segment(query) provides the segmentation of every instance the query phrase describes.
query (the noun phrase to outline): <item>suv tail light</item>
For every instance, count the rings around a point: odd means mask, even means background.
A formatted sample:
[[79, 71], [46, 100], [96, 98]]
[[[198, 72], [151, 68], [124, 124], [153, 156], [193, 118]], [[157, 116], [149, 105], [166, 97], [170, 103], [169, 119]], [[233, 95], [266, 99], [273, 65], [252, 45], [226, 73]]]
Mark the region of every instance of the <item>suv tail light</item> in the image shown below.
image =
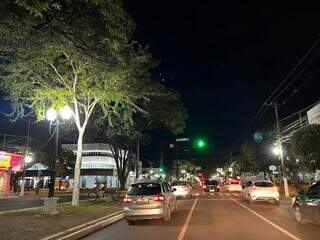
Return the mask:
[[251, 187], [253, 190], [256, 189], [256, 186], [253, 184]]
[[165, 197], [162, 195], [158, 195], [154, 197], [154, 201], [157, 202], [161, 202], [165, 201]]
[[132, 199], [127, 197], [124, 198], [124, 203], [131, 203], [132, 201]]

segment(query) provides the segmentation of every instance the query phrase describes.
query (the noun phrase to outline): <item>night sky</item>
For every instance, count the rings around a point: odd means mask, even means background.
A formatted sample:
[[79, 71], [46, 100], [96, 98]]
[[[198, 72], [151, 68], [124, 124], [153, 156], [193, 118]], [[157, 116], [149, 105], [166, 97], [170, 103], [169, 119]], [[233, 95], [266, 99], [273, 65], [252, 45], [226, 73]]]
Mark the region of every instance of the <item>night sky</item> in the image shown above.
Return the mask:
[[[208, 142], [209, 150], [212, 154], [230, 148], [270, 93], [275, 89], [312, 45], [320, 36], [320, 15], [317, 6], [310, 2], [305, 3], [290, 1], [277, 1], [277, 3], [254, 1], [250, 3], [246, 1], [204, 1], [126, 0], [125, 6], [137, 24], [135, 38], [139, 42], [144, 45], [148, 45], [155, 58], [161, 61], [159, 66], [153, 73], [153, 77], [167, 86], [175, 88], [181, 92], [183, 101], [188, 109], [189, 117], [186, 130], [184, 135], [193, 138], [200, 136], [205, 137]], [[280, 117], [284, 117], [319, 100], [320, 73], [309, 82], [298, 92], [280, 109]], [[319, 63], [316, 58], [315, 63], [303, 74], [277, 99], [282, 101], [306, 80], [308, 76], [317, 70]], [[145, 152], [148, 158], [158, 158], [160, 142], [170, 141], [170, 137], [158, 132], [153, 134], [153, 143]], [[273, 121], [271, 108], [258, 124], [257, 130], [262, 123]], [[312, 53], [316, 55], [320, 50], [320, 42], [314, 49]], [[5, 129], [2, 125], [1, 132]]]
[[[207, 138], [212, 153], [230, 148], [264, 101], [286, 76], [317, 39], [320, 35], [320, 16], [316, 5], [296, 3], [292, 1], [283, 1], [273, 4], [269, 2], [219, 1], [168, 1], [160, 0], [156, 1], [130, 0], [127, 4], [130, 13], [137, 23], [136, 39], [144, 45], [148, 45], [156, 58], [161, 60], [160, 66], [154, 73], [154, 78], [163, 79], [165, 84], [176, 88], [182, 93], [182, 97], [188, 109], [189, 119], [185, 135], [191, 137], [203, 136]], [[319, 82], [320, 76], [317, 75], [287, 102], [280, 110], [280, 117], [284, 117], [319, 100]], [[282, 101], [310, 75], [320, 66], [319, 61], [295, 81], [278, 99]], [[257, 125], [257, 130], [262, 123], [273, 121], [273, 113], [270, 109]], [[312, 53], [316, 54], [320, 49], [320, 44], [315, 47]]]

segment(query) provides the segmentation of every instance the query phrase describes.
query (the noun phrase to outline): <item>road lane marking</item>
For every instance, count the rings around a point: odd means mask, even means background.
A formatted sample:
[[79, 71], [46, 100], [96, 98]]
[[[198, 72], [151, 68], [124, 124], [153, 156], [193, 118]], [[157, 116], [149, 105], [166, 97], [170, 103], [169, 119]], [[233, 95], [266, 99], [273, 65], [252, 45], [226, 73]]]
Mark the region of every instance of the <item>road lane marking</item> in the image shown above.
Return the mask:
[[302, 240], [281, 227], [267, 219], [258, 213], [251, 209], [234, 199], [230, 198], [233, 201], [250, 212], [266, 222], [286, 235], [292, 239], [297, 240]]
[[177, 240], [183, 240], [183, 239], [188, 227], [188, 225], [192, 216], [192, 214], [193, 212], [198, 199], [197, 197], [194, 202], [187, 218], [182, 228], [181, 232], [180, 232], [178, 237]]
[[230, 193], [225, 193], [225, 195], [230, 196]]
[[222, 196], [223, 194], [219, 192], [219, 195]]
[[238, 193], [232, 193], [232, 195], [236, 196], [240, 196], [239, 195]]

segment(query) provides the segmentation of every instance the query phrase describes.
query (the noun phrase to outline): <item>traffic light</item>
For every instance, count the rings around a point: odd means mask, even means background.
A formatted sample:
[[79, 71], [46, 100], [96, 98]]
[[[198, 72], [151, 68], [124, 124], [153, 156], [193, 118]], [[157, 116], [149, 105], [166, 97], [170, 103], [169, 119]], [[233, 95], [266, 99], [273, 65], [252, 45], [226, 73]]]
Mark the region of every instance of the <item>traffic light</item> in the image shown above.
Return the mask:
[[206, 148], [207, 143], [206, 142], [204, 139], [200, 138], [196, 140], [195, 143], [195, 147], [199, 149], [203, 149]]
[[161, 168], [159, 169], [160, 173], [163, 173], [165, 171], [163, 170], [165, 169]]

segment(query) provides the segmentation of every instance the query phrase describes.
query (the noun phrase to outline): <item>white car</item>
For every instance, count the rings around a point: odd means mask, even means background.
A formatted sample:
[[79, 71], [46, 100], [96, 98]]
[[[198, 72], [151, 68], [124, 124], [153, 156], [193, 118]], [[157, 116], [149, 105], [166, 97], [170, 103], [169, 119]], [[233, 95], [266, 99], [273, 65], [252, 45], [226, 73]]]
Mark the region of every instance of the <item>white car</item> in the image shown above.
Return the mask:
[[256, 201], [271, 201], [278, 205], [279, 203], [279, 193], [278, 188], [270, 181], [264, 180], [261, 180], [257, 181], [249, 181], [247, 182], [243, 191], [243, 196], [248, 202], [253, 203]]
[[242, 191], [242, 188], [241, 181], [237, 180], [232, 180], [228, 181], [225, 185], [225, 189], [227, 192], [231, 192], [235, 191], [240, 192]]
[[187, 196], [189, 199], [192, 195], [192, 188], [189, 182], [185, 181], [176, 181], [172, 183], [172, 188], [175, 189], [174, 193], [176, 197], [182, 197], [186, 198]]

